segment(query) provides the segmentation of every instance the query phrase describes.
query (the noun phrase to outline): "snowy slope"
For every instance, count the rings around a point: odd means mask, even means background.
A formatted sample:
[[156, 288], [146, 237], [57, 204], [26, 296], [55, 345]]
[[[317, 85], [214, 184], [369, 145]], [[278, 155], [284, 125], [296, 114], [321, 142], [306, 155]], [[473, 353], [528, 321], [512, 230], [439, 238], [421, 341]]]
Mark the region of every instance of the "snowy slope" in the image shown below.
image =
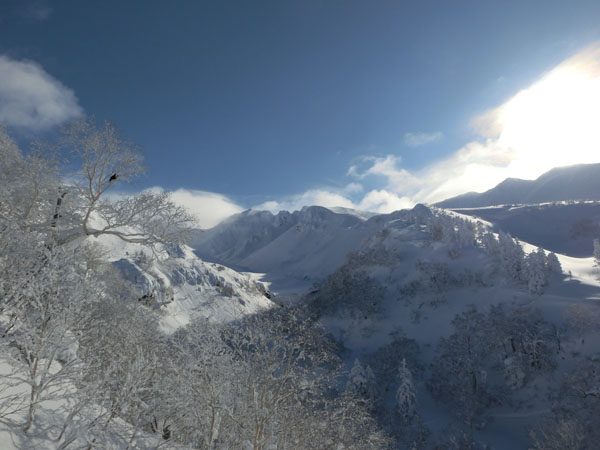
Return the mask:
[[436, 204], [436, 206], [447, 208], [469, 208], [498, 205], [540, 203], [545, 202], [573, 200], [600, 200], [600, 164], [583, 164], [552, 169], [535, 180], [527, 180], [508, 178], [495, 187], [483, 193], [476, 193], [472, 192], [448, 199]]
[[514, 207], [508, 206], [500, 207], [457, 209], [455, 211], [476, 217], [492, 223], [496, 232], [502, 230], [522, 240], [555, 252], [575, 257], [588, 257], [592, 255], [593, 249], [593, 239], [600, 237], [600, 202], [581, 202], [577, 203], [554, 203]]
[[186, 325], [193, 316], [205, 317], [218, 322], [235, 320], [246, 314], [250, 314], [274, 305], [270, 293], [264, 284], [256, 280], [253, 275], [240, 273], [218, 264], [205, 262], [199, 259], [188, 246], [176, 246], [172, 248], [164, 248], [156, 254], [144, 246], [126, 243], [115, 237], [109, 236], [102, 236], [97, 239], [93, 238], [107, 249], [107, 257], [119, 270], [125, 279], [133, 284], [140, 301], [161, 311], [161, 325], [166, 332], [171, 332], [180, 326]]

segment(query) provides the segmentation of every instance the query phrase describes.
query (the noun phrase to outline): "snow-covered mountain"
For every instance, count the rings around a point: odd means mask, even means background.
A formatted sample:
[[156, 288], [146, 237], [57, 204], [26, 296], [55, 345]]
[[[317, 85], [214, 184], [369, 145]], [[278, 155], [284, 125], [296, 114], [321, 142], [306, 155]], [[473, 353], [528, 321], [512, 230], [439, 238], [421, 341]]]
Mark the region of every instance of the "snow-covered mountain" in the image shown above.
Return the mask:
[[[249, 210], [234, 216], [213, 228], [198, 234], [191, 245], [201, 258], [226, 264], [232, 267], [254, 272], [267, 273], [271, 278], [305, 281], [308, 285], [332, 272], [343, 263], [349, 251], [356, 250], [365, 238], [375, 233], [388, 221], [399, 219], [410, 213], [405, 210], [386, 215], [375, 215], [367, 219], [351, 211], [346, 211], [337, 213], [324, 207], [312, 206], [292, 213], [283, 211], [275, 215], [269, 212]], [[420, 206], [415, 208], [415, 214], [430, 214], [429, 210]]]
[[495, 187], [483, 193], [470, 192], [440, 202], [435, 205], [444, 208], [467, 208], [514, 204], [526, 204], [559, 201], [578, 200], [600, 200], [600, 164], [583, 164], [556, 168], [545, 173], [535, 180], [527, 180], [512, 178], [506, 179]]
[[170, 248], [164, 246], [158, 254], [143, 245], [124, 243], [113, 236], [101, 236], [98, 240], [103, 247], [107, 249], [107, 257], [119, 271], [125, 280], [131, 283], [139, 300], [161, 312], [161, 324], [164, 331], [169, 332], [187, 324], [194, 317], [204, 317], [216, 322], [232, 321], [275, 305], [271, 299], [272, 295], [264, 284], [256, 280], [252, 274], [240, 273], [222, 265], [203, 261], [196, 256], [190, 247], [183, 245], [177, 245]]

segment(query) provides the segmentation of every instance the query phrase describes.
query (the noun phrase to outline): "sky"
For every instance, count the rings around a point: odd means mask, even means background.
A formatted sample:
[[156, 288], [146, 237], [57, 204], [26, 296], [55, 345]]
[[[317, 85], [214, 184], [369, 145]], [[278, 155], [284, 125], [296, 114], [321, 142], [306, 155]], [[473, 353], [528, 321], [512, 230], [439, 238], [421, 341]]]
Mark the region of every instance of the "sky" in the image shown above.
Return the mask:
[[127, 138], [142, 146], [149, 173], [127, 190], [154, 189], [172, 191], [174, 199], [194, 211], [205, 228], [242, 209], [294, 210], [312, 204], [388, 212], [423, 202], [430, 203], [469, 191], [485, 191], [509, 176], [533, 179], [554, 166], [600, 161], [600, 1], [461, 1], [312, 0], [232, 1], [154, 1], [0, 0], [0, 121], [23, 147], [31, 139], [52, 134], [62, 124], [83, 115], [113, 120]]

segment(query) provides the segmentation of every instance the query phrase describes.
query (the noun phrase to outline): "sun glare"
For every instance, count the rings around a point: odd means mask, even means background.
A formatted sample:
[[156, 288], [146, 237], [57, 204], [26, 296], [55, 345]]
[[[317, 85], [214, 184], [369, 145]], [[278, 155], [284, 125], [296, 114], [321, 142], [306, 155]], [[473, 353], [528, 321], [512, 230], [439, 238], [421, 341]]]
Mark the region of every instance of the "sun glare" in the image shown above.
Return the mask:
[[497, 143], [511, 155], [511, 162], [508, 168], [512, 176], [527, 178], [534, 178], [554, 167], [582, 163], [593, 163], [600, 162], [600, 44], [582, 52], [558, 66], [529, 88], [520, 92], [497, 110], [495, 127], [500, 130]]

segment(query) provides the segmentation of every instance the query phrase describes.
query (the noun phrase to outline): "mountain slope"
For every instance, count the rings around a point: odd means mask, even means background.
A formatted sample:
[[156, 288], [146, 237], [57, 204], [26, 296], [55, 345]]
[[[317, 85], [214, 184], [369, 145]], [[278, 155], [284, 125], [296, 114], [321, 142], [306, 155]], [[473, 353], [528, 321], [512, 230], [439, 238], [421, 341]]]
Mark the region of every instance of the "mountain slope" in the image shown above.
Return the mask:
[[364, 234], [362, 227], [365, 221], [353, 214], [338, 214], [326, 208], [313, 206], [291, 213], [283, 211], [275, 215], [269, 212], [249, 210], [234, 216], [213, 228], [197, 235], [191, 245], [201, 258], [218, 262], [253, 272], [267, 272], [297, 279], [311, 278], [319, 275], [324, 271], [330, 271], [342, 263], [348, 248], [358, 244]]
[[513, 204], [524, 204], [571, 200], [600, 200], [600, 164], [583, 164], [564, 167], [555, 168], [545, 173], [535, 180], [526, 180], [511, 178], [506, 179], [495, 187], [483, 193], [468, 193], [439, 202], [435, 206], [446, 208], [466, 208]]
[[574, 257], [591, 257], [593, 252], [593, 239], [600, 238], [600, 202], [581, 202], [571, 204], [561, 203], [530, 205], [515, 207], [508, 206], [461, 209], [457, 208], [453, 211], [483, 219], [493, 224], [494, 232], [504, 231], [519, 239], [555, 252]]
[[[586, 345], [572, 329], [561, 329], [558, 345], [554, 334], [560, 324], [568, 323], [579, 310], [598, 314], [596, 305], [588, 300], [599, 296], [599, 283], [587, 279], [593, 270], [591, 258], [578, 259], [559, 256], [564, 272], [573, 271], [573, 277], [565, 278], [546, 253], [528, 244], [519, 244], [505, 234], [496, 236], [470, 219], [434, 210], [430, 220], [420, 221], [406, 213], [403, 220], [379, 217], [382, 227], [364, 240], [361, 246], [347, 258], [345, 263], [312, 290], [305, 298], [311, 315], [319, 318], [343, 348], [347, 367], [363, 365], [371, 391], [364, 389], [375, 401], [375, 410], [381, 423], [390, 424], [389, 431], [398, 437], [399, 448], [409, 448], [419, 436], [430, 432], [433, 437], [425, 448], [456, 448], [448, 446], [431, 447], [431, 440], [447, 438], [448, 426], [464, 427], [463, 411], [480, 402], [471, 414], [479, 424], [470, 431], [472, 439], [493, 445], [489, 447], [466, 445], [459, 448], [529, 448], [528, 430], [539, 426], [540, 419], [550, 412], [553, 405], [547, 394], [558, 389], [561, 375], [596, 353], [600, 335], [596, 328], [586, 336]], [[416, 402], [412, 425], [404, 428], [397, 415], [397, 394], [400, 388], [399, 369], [402, 365], [410, 370]], [[544, 363], [530, 363], [529, 351], [510, 346], [513, 340], [525, 341], [529, 332], [536, 335], [536, 346], [543, 342]], [[532, 293], [532, 281], [543, 272], [542, 290]], [[542, 270], [536, 275], [536, 267], [543, 252]], [[549, 386], [548, 380], [553, 371], [557, 375]], [[420, 424], [426, 424], [427, 432], [418, 431]], [[470, 360], [471, 351], [478, 356]]]
[[419, 205], [412, 211], [399, 211], [386, 215], [377, 215], [365, 220], [352, 213], [336, 213], [326, 208], [316, 206], [306, 207], [293, 213], [281, 212], [276, 215], [262, 211], [247, 211], [233, 217], [212, 229], [199, 234], [191, 244], [201, 258], [222, 263], [232, 267], [255, 272], [267, 273], [271, 280], [284, 280], [289, 283], [295, 280], [309, 285], [332, 272], [343, 263], [348, 252], [355, 250], [359, 247], [364, 238], [373, 234], [388, 221], [401, 219], [408, 214], [431, 214], [429, 210]]

